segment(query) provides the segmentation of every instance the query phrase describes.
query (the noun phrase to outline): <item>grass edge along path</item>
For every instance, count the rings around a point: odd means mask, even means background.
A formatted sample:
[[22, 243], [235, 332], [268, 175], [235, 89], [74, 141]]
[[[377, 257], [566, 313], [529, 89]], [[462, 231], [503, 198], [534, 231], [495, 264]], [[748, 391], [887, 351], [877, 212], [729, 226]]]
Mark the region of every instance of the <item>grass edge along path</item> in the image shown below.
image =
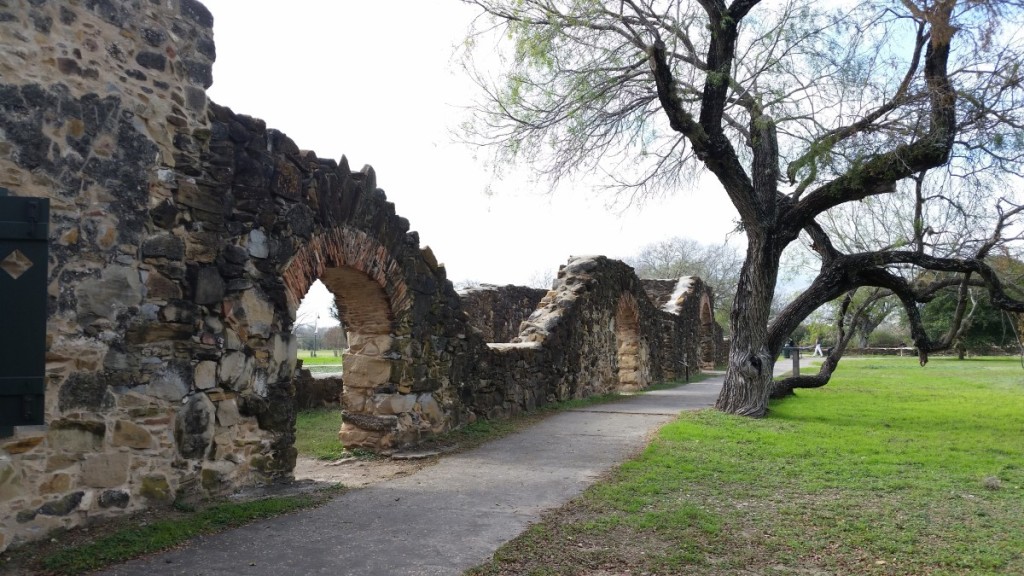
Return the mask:
[[737, 574], [1024, 574], [1024, 443], [1024, 374], [1017, 358], [968, 360], [934, 359], [923, 369], [911, 358], [870, 358], [845, 361], [828, 386], [772, 403], [770, 417], [758, 420], [731, 416], [710, 410], [688, 413], [664, 427], [642, 455], [616, 469], [602, 481], [497, 551], [492, 561], [467, 572], [472, 575], [675, 574], [716, 575]]
[[[608, 403], [632, 395], [681, 386], [702, 381], [714, 374], [702, 373], [691, 377], [688, 383], [673, 381], [653, 385], [643, 390], [626, 394], [615, 392], [543, 405], [531, 412], [519, 414], [511, 418], [493, 420], [481, 419], [460, 428], [450, 431], [424, 443], [423, 448], [437, 447], [446, 453], [466, 450], [486, 442], [500, 438], [530, 426], [549, 416], [563, 411]], [[296, 446], [300, 456], [323, 460], [337, 460], [344, 457], [352, 456], [372, 458], [377, 456], [360, 451], [349, 452], [339, 443], [337, 431], [341, 429], [341, 410], [333, 407], [299, 411], [296, 423]]]
[[[91, 536], [77, 528], [55, 537], [49, 542], [39, 542], [6, 552], [0, 559], [0, 575], [12, 569], [21, 574], [71, 575], [99, 569], [144, 555], [169, 549], [197, 536], [211, 534], [259, 520], [318, 506], [344, 489], [340, 486], [310, 494], [272, 497], [241, 503], [221, 503], [195, 510], [177, 507], [168, 510], [150, 509], [140, 513], [173, 516], [147, 523], [139, 527], [134, 516], [108, 520]], [[611, 393], [547, 405], [513, 418], [493, 421], [484, 419], [441, 436], [437, 441], [448, 453], [465, 450], [513, 433], [561, 411], [610, 402], [625, 397], [627, 394]], [[304, 429], [304, 434], [297, 434], [296, 445], [302, 455], [329, 460], [345, 456], [377, 458], [382, 456], [361, 451], [347, 452], [337, 441], [337, 432], [340, 428], [340, 408], [299, 412], [296, 426]], [[639, 393], [685, 385], [681, 382], [668, 382], [652, 386]], [[701, 374], [691, 378], [690, 382], [699, 382], [711, 375]], [[64, 538], [73, 540], [62, 544]]]
[[125, 517], [110, 519], [87, 530], [80, 528], [54, 534], [49, 541], [38, 542], [6, 552], [0, 565], [0, 574], [29, 574], [65, 576], [78, 575], [103, 568], [138, 557], [170, 549], [190, 539], [245, 525], [260, 520], [319, 506], [344, 489], [340, 485], [301, 494], [261, 498], [243, 502], [223, 502], [193, 507], [179, 505], [158, 509], [146, 509]]

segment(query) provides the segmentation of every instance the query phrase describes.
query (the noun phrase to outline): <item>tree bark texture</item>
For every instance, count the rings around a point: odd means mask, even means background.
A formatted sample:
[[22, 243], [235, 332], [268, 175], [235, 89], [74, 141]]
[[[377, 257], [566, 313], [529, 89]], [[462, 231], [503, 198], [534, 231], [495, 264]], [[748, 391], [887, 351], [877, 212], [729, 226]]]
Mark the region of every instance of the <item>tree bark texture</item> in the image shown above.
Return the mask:
[[772, 388], [775, 353], [767, 342], [767, 329], [771, 303], [773, 297], [779, 262], [779, 258], [771, 238], [755, 233], [748, 233], [748, 253], [742, 269], [730, 321], [733, 335], [729, 356], [729, 363], [722, 391], [716, 403], [716, 408], [724, 412], [746, 416], [761, 417], [767, 413], [767, 404]]

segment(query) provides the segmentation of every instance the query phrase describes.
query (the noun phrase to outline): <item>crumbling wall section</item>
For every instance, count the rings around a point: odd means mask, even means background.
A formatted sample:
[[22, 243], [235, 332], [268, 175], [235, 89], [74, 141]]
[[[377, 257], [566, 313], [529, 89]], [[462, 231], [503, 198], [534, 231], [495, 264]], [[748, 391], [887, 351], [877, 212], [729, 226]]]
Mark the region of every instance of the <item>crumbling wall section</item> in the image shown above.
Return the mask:
[[548, 290], [512, 285], [500, 286], [485, 284], [480, 284], [459, 291], [463, 309], [467, 313], [469, 324], [480, 332], [481, 336], [486, 342], [493, 343], [510, 342], [518, 336], [522, 324], [533, 312]]
[[[574, 257], [560, 269], [554, 284], [522, 326], [522, 332], [510, 343], [488, 345], [489, 354], [478, 363], [476, 376], [461, 393], [463, 401], [476, 415], [489, 417], [510, 416], [542, 404], [615, 391], [640, 389], [652, 382], [683, 378], [700, 370], [695, 360], [699, 357], [701, 329], [698, 306], [684, 302], [678, 311], [670, 313], [655, 307], [639, 279], [627, 264], [601, 256]], [[630, 324], [635, 333], [623, 333], [622, 324]], [[624, 309], [636, 316], [625, 323]], [[624, 368], [633, 375], [623, 378]], [[705, 286], [697, 279], [698, 288]]]
[[206, 101], [214, 54], [211, 14], [195, 0], [47, 3], [17, 0], [0, 5], [0, 184], [20, 196], [48, 197], [51, 203], [45, 427], [18, 429], [15, 436], [0, 441], [0, 549], [99, 517], [120, 514], [186, 497], [215, 495], [289, 475], [295, 463], [293, 384], [297, 343], [291, 332], [295, 309], [310, 284], [320, 277], [338, 294], [345, 322], [356, 330], [346, 358], [345, 428], [340, 433], [347, 445], [386, 450], [459, 425], [469, 416], [457, 399], [463, 367], [485, 352], [482, 341], [469, 339], [459, 299], [441, 267], [378, 187], [372, 169], [350, 170], [346, 161], [321, 160], [262, 122]]

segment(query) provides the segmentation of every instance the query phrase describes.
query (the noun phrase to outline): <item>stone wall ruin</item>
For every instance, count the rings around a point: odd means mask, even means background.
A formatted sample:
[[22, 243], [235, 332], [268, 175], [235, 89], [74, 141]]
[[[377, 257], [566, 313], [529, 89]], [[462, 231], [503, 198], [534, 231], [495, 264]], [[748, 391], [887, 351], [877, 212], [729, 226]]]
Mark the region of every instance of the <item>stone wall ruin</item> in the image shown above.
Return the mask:
[[51, 204], [45, 426], [19, 428], [13, 437], [0, 439], [0, 549], [92, 520], [194, 496], [211, 496], [290, 475], [295, 461], [293, 383], [297, 343], [291, 332], [298, 302], [317, 278], [335, 294], [349, 337], [341, 402], [345, 424], [339, 435], [347, 446], [389, 451], [481, 418], [507, 417], [547, 403], [683, 377], [717, 334], [700, 313], [712, 295], [704, 284], [691, 280], [665, 309], [625, 264], [602, 257], [573, 258], [561, 269], [552, 289], [515, 300], [516, 318], [501, 325], [472, 322], [444, 270], [377, 186], [375, 171], [317, 157], [258, 120], [207, 101], [215, 54], [210, 13], [196, 0], [117, 0], [66, 2], [11, 0], [0, 4], [0, 185], [20, 196], [49, 197]]

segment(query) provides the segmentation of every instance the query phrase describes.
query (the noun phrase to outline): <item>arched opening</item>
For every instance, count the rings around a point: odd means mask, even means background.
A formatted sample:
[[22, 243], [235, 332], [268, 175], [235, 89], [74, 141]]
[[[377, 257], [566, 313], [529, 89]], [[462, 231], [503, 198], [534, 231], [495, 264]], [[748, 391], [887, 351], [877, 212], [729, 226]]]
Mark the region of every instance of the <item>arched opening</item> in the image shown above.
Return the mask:
[[318, 280], [312, 284], [298, 307], [292, 329], [297, 351], [297, 369], [292, 380], [296, 413], [295, 432], [295, 444], [299, 456], [320, 460], [334, 460], [342, 457], [345, 451], [338, 437], [342, 422], [341, 406], [342, 380], [342, 351], [346, 348], [334, 295]]
[[315, 238], [303, 246], [285, 269], [283, 277], [287, 290], [291, 318], [295, 320], [298, 298], [318, 279], [334, 297], [340, 322], [346, 329], [346, 348], [341, 352], [342, 380], [339, 398], [342, 422], [338, 436], [345, 449], [364, 448], [379, 451], [414, 442], [421, 433], [442, 427], [444, 418], [430, 394], [415, 388], [409, 337], [403, 331], [402, 317], [411, 307], [412, 301], [400, 267], [380, 243], [361, 232], [348, 229], [336, 229]]
[[615, 322], [616, 355], [618, 370], [618, 384], [617, 389], [621, 391], [632, 391], [646, 388], [650, 383], [649, 349], [640, 335], [639, 313], [635, 299], [629, 294], [623, 294], [620, 298], [616, 309]]
[[713, 369], [715, 366], [715, 356], [716, 346], [715, 341], [718, 335], [714, 329], [714, 318], [713, 307], [711, 297], [706, 288], [701, 297], [699, 312], [701, 327], [700, 350], [700, 363], [702, 369]]

